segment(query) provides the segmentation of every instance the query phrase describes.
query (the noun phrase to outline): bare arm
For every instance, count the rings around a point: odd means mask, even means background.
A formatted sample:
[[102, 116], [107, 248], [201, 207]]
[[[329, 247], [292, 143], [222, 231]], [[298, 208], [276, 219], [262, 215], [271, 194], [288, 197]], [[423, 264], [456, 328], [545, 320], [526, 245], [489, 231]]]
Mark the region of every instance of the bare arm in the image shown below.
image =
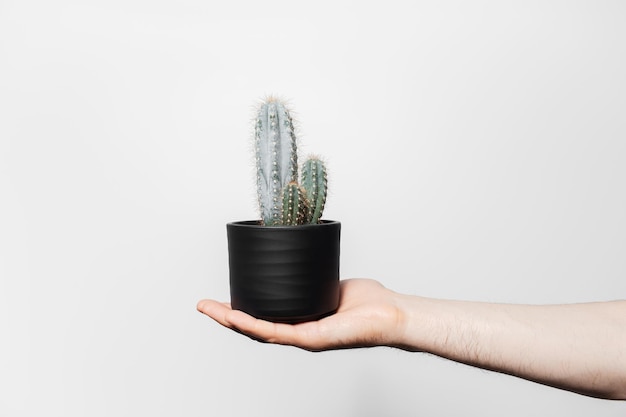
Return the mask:
[[405, 314], [405, 332], [401, 338], [404, 348], [422, 350], [457, 361], [480, 367], [510, 374], [545, 384], [592, 396], [616, 399], [626, 399], [626, 301], [546, 306], [515, 305], [439, 300], [400, 296], [405, 299], [400, 303]]
[[258, 339], [272, 343], [287, 344], [314, 351], [363, 346], [393, 346], [407, 350], [427, 352], [463, 363], [513, 375], [530, 380], [587, 395], [612, 399], [626, 399], [626, 301], [547, 306], [515, 305], [443, 300], [398, 294], [385, 288], [376, 281], [355, 279], [343, 281], [340, 308], [336, 314], [319, 321], [295, 325], [277, 324], [255, 319], [245, 313], [230, 309], [230, 305], [203, 299], [197, 308], [223, 325]]

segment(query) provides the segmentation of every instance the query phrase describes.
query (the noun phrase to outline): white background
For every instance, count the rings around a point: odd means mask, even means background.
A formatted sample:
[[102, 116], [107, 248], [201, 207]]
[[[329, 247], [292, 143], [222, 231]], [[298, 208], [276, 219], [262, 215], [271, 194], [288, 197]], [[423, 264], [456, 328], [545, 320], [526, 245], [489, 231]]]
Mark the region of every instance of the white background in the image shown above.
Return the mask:
[[429, 356], [385, 348], [319, 353], [257, 343], [223, 328], [194, 310], [199, 298], [229, 299], [225, 223], [256, 218], [250, 147], [252, 106], [270, 92], [289, 99], [299, 118], [302, 154], [319, 153], [328, 161], [332, 190], [324, 217], [342, 221], [342, 277], [371, 277], [398, 291], [435, 297], [522, 303], [559, 303], [626, 298], [626, 7], [620, 1], [426, 2], [392, 1], [272, 2], [150, 1], [0, 1], [0, 416], [451, 416], [624, 416], [625, 404], [593, 399]]

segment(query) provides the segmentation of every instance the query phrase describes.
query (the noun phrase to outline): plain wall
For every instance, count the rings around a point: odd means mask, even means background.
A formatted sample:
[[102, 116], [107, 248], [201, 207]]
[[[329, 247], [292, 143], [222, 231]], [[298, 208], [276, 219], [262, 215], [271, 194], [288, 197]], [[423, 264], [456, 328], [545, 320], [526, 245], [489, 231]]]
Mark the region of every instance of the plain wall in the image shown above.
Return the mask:
[[174, 1], [0, 1], [0, 416], [453, 416], [624, 416], [626, 404], [589, 398], [421, 354], [385, 348], [316, 353], [258, 343], [225, 329], [195, 311], [196, 301], [205, 297], [229, 299], [225, 223], [257, 218], [250, 153], [251, 120], [255, 103], [267, 93], [286, 97], [298, 116], [302, 155], [320, 153], [329, 164], [331, 192], [324, 217], [342, 221], [342, 277], [373, 277], [396, 291], [434, 297], [520, 303], [565, 303], [626, 298], [626, 6], [620, 1], [421, 2], [405, 1], [260, 2]]

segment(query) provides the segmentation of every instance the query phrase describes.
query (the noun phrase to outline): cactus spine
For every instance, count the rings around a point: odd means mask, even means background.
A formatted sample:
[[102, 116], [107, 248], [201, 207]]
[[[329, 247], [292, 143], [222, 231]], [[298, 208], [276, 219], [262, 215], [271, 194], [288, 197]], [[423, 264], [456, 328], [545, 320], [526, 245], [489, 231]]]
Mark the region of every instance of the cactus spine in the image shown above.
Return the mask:
[[288, 225], [299, 225], [309, 223], [319, 223], [323, 212], [327, 193], [327, 177], [325, 165], [315, 156], [306, 161], [302, 168], [302, 185], [298, 185], [298, 161], [296, 139], [293, 122], [289, 111], [281, 101], [270, 97], [259, 108], [256, 119], [254, 133], [255, 140], [256, 174], [258, 197], [262, 224], [267, 226]]

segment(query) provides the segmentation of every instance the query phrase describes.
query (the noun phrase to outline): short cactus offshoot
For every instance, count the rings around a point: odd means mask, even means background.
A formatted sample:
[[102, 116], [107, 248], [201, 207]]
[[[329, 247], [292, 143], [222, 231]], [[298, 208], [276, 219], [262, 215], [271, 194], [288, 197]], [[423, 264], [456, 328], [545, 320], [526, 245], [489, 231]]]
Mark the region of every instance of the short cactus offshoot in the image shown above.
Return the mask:
[[323, 212], [327, 194], [327, 175], [325, 166], [319, 158], [313, 156], [305, 162], [302, 168], [301, 183], [298, 185], [298, 160], [296, 140], [293, 122], [289, 111], [281, 100], [270, 97], [260, 105], [255, 124], [255, 146], [257, 191], [262, 224], [268, 226], [314, 224], [319, 223]]
[[302, 169], [301, 182], [303, 187], [306, 191], [306, 197], [310, 204], [308, 223], [319, 223], [323, 211], [327, 194], [327, 177], [326, 168], [322, 161], [316, 157], [312, 157], [304, 163]]

